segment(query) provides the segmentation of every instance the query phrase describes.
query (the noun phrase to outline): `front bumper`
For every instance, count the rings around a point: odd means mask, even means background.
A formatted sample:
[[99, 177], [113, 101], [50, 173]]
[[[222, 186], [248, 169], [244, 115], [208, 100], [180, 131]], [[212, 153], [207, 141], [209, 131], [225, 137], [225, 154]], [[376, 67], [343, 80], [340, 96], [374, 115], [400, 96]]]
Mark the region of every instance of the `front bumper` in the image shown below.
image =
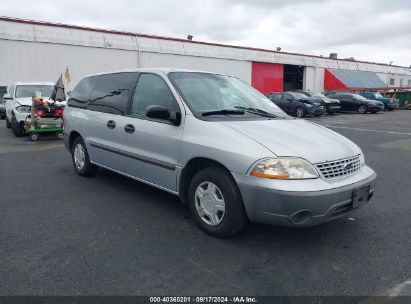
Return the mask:
[[341, 106], [339, 105], [333, 105], [327, 104], [326, 107], [326, 112], [329, 113], [333, 113], [338, 112], [341, 108]]
[[310, 115], [321, 115], [325, 113], [325, 109], [324, 106], [320, 106], [318, 107], [312, 107], [307, 109], [307, 113]]
[[[343, 217], [353, 212], [370, 200], [375, 190], [376, 173], [370, 167], [365, 166], [356, 174], [347, 178], [330, 182], [321, 179], [290, 181], [270, 180], [237, 174], [233, 174], [238, 184], [249, 220], [253, 222], [257, 222], [267, 224], [285, 226], [312, 226]], [[368, 196], [363, 203], [354, 207], [353, 202], [353, 194], [355, 189], [370, 185]]]
[[396, 104], [394, 103], [388, 103], [390, 104], [385, 104], [385, 107], [388, 109], [396, 109]]

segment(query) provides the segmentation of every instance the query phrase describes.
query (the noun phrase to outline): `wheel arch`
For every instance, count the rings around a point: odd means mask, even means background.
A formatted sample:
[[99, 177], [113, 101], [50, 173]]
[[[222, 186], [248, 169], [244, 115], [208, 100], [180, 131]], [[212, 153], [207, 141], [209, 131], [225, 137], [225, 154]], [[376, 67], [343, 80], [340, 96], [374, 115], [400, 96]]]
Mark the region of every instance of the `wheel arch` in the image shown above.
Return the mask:
[[187, 204], [187, 199], [190, 183], [194, 175], [201, 170], [205, 168], [212, 167], [219, 167], [225, 170], [231, 175], [230, 170], [225, 166], [219, 162], [210, 158], [204, 157], [196, 157], [187, 162], [187, 163], [182, 170], [179, 180], [179, 187], [178, 191], [180, 199], [183, 204]]
[[69, 137], [69, 147], [71, 152], [72, 150], [72, 146], [74, 142], [74, 140], [78, 137], [82, 138], [81, 134], [79, 132], [75, 131], [71, 131]]

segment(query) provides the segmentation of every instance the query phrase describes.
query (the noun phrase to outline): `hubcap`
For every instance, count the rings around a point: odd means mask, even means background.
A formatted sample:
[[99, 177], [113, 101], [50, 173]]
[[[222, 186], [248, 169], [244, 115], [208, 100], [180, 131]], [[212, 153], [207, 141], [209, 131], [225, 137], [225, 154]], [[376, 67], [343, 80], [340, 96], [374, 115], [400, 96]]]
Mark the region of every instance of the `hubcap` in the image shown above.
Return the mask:
[[202, 182], [197, 188], [195, 194], [195, 206], [198, 214], [202, 220], [207, 224], [212, 226], [216, 226], [220, 224], [224, 218], [225, 212], [225, 202], [221, 192], [219, 188], [214, 184], [210, 182]]
[[74, 152], [74, 161], [76, 166], [79, 170], [83, 169], [83, 168], [85, 164], [85, 152], [83, 147], [81, 144], [77, 144], [75, 147]]
[[297, 109], [297, 117], [303, 117], [304, 113], [305, 112], [301, 109]]
[[365, 113], [366, 109], [364, 106], [361, 106], [359, 109], [359, 111], [361, 114]]

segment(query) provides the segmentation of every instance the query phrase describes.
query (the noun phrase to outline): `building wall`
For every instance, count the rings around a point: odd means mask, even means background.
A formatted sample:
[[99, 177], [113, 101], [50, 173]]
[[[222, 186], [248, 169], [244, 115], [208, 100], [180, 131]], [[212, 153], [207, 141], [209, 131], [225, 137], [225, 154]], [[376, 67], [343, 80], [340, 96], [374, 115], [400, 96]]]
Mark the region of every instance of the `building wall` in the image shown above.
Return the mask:
[[401, 67], [345, 60], [334, 60], [327, 58], [248, 48], [200, 43], [180, 39], [166, 38], [143, 35], [86, 29], [70, 26], [13, 20], [9, 18], [0, 18], [0, 85], [8, 85], [16, 81], [55, 81], [68, 65], [71, 72], [73, 80], [68, 89], [84, 76], [92, 73], [143, 66], [148, 67], [171, 67], [197, 69], [233, 75], [243, 79], [248, 82], [252, 83], [252, 62], [257, 62], [271, 64], [285, 64], [305, 66], [304, 88], [317, 91], [322, 91], [324, 87], [324, 69], [329, 68], [367, 71], [376, 72], [389, 86], [389, 79], [393, 77], [395, 86], [399, 86], [401, 78], [405, 87], [411, 79], [411, 70]]
[[67, 90], [71, 90], [78, 81], [86, 75], [106, 71], [131, 68], [137, 67], [138, 61], [137, 52], [112, 49], [94, 48], [79, 46], [71, 46], [58, 44], [26, 42], [22, 41], [0, 40], [0, 85], [4, 85], [8, 86], [14, 82], [28, 82], [45, 81], [56, 82], [61, 73], [64, 73], [67, 66], [72, 76], [72, 82], [68, 85]]
[[211, 72], [225, 74], [237, 77], [251, 84], [251, 62], [234, 60], [210, 58], [204, 57], [184, 56], [180, 55], [166, 54], [141, 52], [141, 66], [145, 68], [152, 68], [161, 67], [174, 68], [191, 69]]

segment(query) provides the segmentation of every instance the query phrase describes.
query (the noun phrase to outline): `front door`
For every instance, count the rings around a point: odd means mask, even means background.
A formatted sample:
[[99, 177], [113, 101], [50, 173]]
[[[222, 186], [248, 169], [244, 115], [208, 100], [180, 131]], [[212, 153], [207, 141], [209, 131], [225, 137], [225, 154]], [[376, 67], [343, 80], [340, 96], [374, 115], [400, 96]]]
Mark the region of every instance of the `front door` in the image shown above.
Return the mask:
[[126, 151], [127, 157], [125, 164], [125, 172], [139, 179], [158, 186], [170, 191], [177, 192], [177, 167], [179, 160], [179, 154], [182, 134], [183, 132], [183, 123], [177, 126], [167, 120], [158, 120], [151, 119], [146, 116], [146, 108], [152, 105], [157, 105], [165, 107], [171, 111], [181, 111], [175, 97], [166, 81], [160, 75], [149, 73], [141, 73], [132, 100], [130, 115], [122, 117], [124, 127], [121, 131], [121, 137], [123, 144], [122, 149]]

